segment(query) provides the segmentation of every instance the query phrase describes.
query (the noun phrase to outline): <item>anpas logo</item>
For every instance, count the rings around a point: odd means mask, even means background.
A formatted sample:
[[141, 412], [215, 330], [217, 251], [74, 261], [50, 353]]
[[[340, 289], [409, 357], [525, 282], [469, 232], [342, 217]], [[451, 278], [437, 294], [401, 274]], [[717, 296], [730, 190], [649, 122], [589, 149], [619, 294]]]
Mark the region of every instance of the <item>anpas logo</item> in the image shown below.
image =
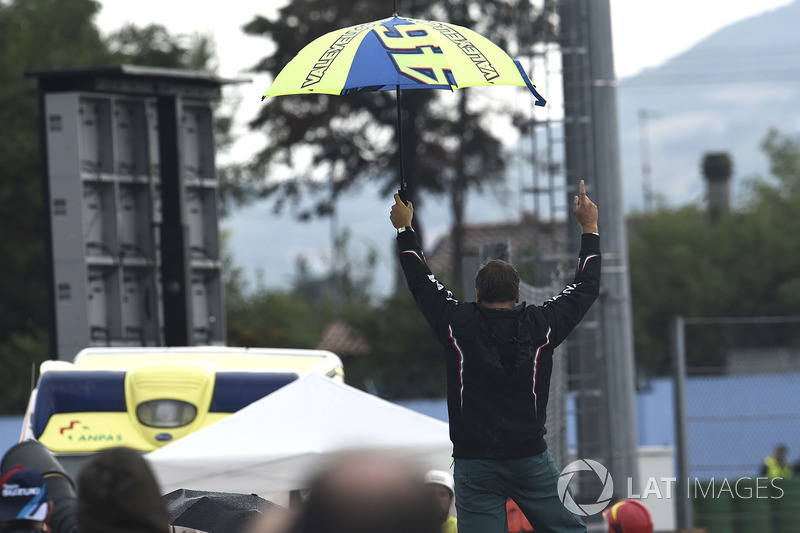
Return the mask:
[[[608, 506], [611, 500], [613, 492], [613, 479], [604, 466], [597, 462], [589, 459], [580, 459], [569, 464], [562, 471], [557, 483], [557, 487], [559, 498], [567, 509], [580, 516], [590, 516], [599, 513]], [[576, 472], [592, 470], [599, 478], [603, 485], [602, 492], [598, 497], [596, 503], [592, 503], [579, 505], [574, 500], [569, 490], [569, 484]]]

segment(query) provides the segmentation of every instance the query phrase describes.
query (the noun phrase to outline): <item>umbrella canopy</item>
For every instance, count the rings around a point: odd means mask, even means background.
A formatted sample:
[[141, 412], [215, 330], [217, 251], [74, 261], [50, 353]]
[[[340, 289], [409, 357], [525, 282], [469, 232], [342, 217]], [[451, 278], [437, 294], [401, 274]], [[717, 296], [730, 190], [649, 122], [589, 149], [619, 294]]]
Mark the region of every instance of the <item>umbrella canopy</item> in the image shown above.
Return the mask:
[[512, 58], [500, 47], [482, 35], [465, 27], [438, 21], [412, 19], [395, 15], [389, 18], [365, 23], [329, 32], [306, 45], [280, 72], [262, 98], [294, 94], [323, 94], [344, 95], [357, 92], [397, 90], [397, 133], [400, 157], [400, 197], [406, 203], [406, 184], [403, 174], [403, 154], [401, 104], [401, 90], [406, 89], [452, 89], [478, 86], [507, 85], [526, 86], [536, 98], [535, 105], [544, 106], [546, 102], [537, 91], [520, 63]]
[[234, 533], [241, 530], [246, 526], [248, 521], [260, 512], [278, 506], [254, 494], [243, 494], [179, 489], [167, 494], [162, 497], [168, 511], [171, 525], [191, 528], [210, 533]]
[[255, 493], [274, 501], [272, 495], [308, 488], [311, 479], [341, 453], [358, 449], [390, 454], [425, 468], [449, 469], [452, 449], [447, 424], [386, 401], [349, 386], [312, 373], [301, 378], [224, 419], [146, 455], [164, 493], [180, 488], [241, 493]]
[[426, 88], [449, 89], [495, 85], [514, 85], [528, 87], [537, 99], [536, 105], [544, 105], [545, 101], [537, 92], [521, 65], [490, 40], [475, 31], [456, 25], [437, 21], [421, 20], [395, 16], [389, 18], [340, 29], [321, 36], [307, 45], [283, 68], [265, 94], [263, 98], [281, 95], [319, 93], [340, 95], [354, 92]]

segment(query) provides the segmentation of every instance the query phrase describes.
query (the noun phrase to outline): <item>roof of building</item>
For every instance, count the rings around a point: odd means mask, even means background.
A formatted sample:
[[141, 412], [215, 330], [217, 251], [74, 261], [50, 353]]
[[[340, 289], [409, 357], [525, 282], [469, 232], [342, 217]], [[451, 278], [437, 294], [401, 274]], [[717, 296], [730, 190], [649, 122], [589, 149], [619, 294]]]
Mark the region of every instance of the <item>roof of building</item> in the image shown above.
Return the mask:
[[[533, 255], [539, 258], [547, 258], [563, 254], [567, 237], [566, 227], [564, 223], [551, 224], [539, 221], [530, 215], [525, 215], [521, 220], [493, 223], [468, 225], [464, 227], [463, 256], [479, 256], [481, 245], [508, 244], [510, 248], [510, 261], [518, 263]], [[432, 271], [443, 277], [450, 277], [454, 245], [451, 230], [436, 243], [426, 255]]]
[[358, 356], [362, 356], [370, 353], [371, 349], [361, 333], [348, 324], [340, 320], [336, 320], [328, 325], [324, 331], [316, 349], [327, 350], [333, 352], [342, 357]]
[[26, 76], [37, 78], [40, 91], [47, 93], [53, 92], [76, 91], [122, 93], [153, 95], [170, 95], [174, 94], [219, 100], [222, 86], [250, 82], [245, 78], [236, 79], [219, 77], [213, 72], [131, 65], [119, 65], [106, 67], [67, 69], [34, 70], [26, 72]]

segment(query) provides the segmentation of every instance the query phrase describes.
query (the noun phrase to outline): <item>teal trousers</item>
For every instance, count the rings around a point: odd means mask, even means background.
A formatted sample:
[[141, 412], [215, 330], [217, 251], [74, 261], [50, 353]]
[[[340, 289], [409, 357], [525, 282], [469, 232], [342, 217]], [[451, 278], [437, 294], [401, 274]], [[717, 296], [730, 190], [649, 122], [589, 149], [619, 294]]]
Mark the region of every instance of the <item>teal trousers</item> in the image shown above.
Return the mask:
[[560, 474], [547, 450], [541, 454], [521, 459], [495, 460], [471, 459], [455, 459], [455, 499], [459, 533], [508, 533], [506, 509], [507, 498], [513, 498], [537, 533], [586, 533], [586, 526], [580, 518], [564, 507], [557, 493], [557, 484]]

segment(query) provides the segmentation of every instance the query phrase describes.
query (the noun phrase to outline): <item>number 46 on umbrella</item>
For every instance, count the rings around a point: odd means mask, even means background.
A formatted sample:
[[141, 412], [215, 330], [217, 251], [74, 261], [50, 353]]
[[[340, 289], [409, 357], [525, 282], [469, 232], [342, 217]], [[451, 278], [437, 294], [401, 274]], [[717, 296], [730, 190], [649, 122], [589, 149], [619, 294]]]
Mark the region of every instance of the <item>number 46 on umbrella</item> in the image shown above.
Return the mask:
[[520, 63], [512, 58], [496, 44], [473, 30], [444, 22], [398, 17], [395, 10], [394, 16], [333, 31], [318, 38], [307, 45], [282, 69], [262, 98], [293, 94], [317, 93], [343, 95], [359, 92], [393, 90], [397, 91], [397, 122], [400, 158], [400, 197], [406, 202], [406, 184], [403, 176], [402, 153], [401, 91], [405, 89], [433, 88], [450, 90], [475, 86], [514, 85], [527, 87], [536, 98], [535, 105], [544, 106], [546, 102], [538, 93]]

